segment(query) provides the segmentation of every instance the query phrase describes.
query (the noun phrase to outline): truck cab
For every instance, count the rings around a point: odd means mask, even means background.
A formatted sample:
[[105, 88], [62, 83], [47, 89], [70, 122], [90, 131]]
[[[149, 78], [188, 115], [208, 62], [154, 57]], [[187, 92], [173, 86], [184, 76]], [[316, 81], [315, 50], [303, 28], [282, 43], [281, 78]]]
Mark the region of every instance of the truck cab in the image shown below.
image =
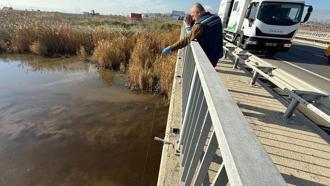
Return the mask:
[[312, 7], [308, 5], [308, 12], [302, 21], [304, 10], [306, 6], [304, 0], [223, 0], [219, 9], [219, 16], [222, 18], [224, 27], [224, 35], [225, 39], [236, 44], [237, 46], [250, 51], [265, 51], [270, 54], [274, 54], [280, 51], [288, 51], [292, 44], [292, 41], [298, 29], [301, 22], [305, 22], [308, 20], [312, 11]]

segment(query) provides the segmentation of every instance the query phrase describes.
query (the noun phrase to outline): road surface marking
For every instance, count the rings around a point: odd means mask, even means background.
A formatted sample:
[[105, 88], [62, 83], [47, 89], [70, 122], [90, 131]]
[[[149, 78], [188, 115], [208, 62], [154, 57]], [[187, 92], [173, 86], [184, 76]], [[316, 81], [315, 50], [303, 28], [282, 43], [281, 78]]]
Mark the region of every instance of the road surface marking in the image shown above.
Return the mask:
[[316, 73], [309, 70], [303, 68], [297, 65], [293, 64], [290, 62], [284, 60], [278, 57], [273, 57], [276, 59], [286, 63], [287, 64], [291, 66], [299, 69], [311, 74], [316, 76], [320, 78], [330, 82], [330, 79], [320, 75]]

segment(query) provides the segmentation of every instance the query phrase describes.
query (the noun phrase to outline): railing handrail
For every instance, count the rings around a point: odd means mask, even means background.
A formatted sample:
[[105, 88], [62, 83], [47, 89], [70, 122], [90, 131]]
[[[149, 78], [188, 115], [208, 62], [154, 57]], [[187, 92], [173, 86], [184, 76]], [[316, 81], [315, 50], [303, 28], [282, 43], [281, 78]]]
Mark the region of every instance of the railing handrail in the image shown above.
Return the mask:
[[[184, 50], [192, 50], [189, 57], [189, 51], [184, 51], [183, 59], [184, 63], [194, 63], [194, 74], [191, 80], [184, 79], [184, 81], [192, 82], [188, 83], [189, 91], [189, 99], [185, 98], [188, 94], [183, 93], [183, 100], [187, 99], [187, 102], [183, 101], [183, 108], [184, 116], [182, 129], [183, 135], [191, 135], [191, 138], [187, 137], [185, 138], [192, 141], [182, 142], [183, 145], [188, 144], [188, 150], [181, 152], [183, 156], [188, 156], [188, 160], [190, 160], [189, 156], [195, 157], [189, 154], [191, 148], [193, 153], [200, 149], [194, 147], [191, 143], [195, 137], [189, 133], [196, 132], [204, 133], [201, 131], [194, 131], [200, 128], [198, 123], [192, 120], [200, 117], [200, 114], [204, 119], [204, 115], [199, 112], [197, 117], [192, 115], [193, 119], [187, 119], [191, 113], [196, 113], [196, 110], [202, 110], [197, 103], [206, 103], [207, 109], [205, 119], [209, 115], [211, 120], [213, 129], [220, 149], [227, 177], [231, 185], [249, 185], [253, 186], [262, 185], [286, 185], [285, 181], [275, 166], [252, 130], [236, 103], [230, 95], [227, 89], [220, 79], [218, 74], [213, 67], [198, 42], [194, 41]], [[199, 92], [203, 92], [194, 97], [192, 92], [197, 90], [194, 84], [197, 78], [200, 84]], [[196, 104], [194, 111], [190, 110], [192, 105], [190, 104]], [[184, 161], [182, 164], [183, 171], [187, 165]], [[185, 178], [181, 179], [183, 185], [186, 185]], [[198, 138], [198, 143], [202, 135], [200, 134]], [[196, 171], [189, 168], [188, 171]], [[186, 69], [188, 64], [184, 64]], [[199, 124], [204, 126], [206, 119], [203, 124]], [[198, 99], [203, 100], [199, 102]], [[191, 184], [189, 180], [188, 185]], [[189, 123], [195, 123], [195, 125]], [[188, 164], [190, 168], [192, 166]]]

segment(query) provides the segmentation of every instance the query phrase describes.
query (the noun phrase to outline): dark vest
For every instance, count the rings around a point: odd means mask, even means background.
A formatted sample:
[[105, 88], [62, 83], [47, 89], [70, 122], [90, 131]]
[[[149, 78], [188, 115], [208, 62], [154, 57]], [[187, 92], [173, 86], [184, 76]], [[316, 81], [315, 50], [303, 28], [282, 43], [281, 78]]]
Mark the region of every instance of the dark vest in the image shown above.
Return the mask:
[[[210, 61], [213, 63], [217, 62], [223, 55], [223, 50], [222, 25], [221, 20], [218, 16], [210, 14], [212, 13], [207, 12], [198, 20], [197, 20], [195, 24], [201, 24], [202, 28], [202, 34], [201, 36], [197, 38], [197, 40], [203, 49]], [[214, 67], [217, 64], [213, 64]]]

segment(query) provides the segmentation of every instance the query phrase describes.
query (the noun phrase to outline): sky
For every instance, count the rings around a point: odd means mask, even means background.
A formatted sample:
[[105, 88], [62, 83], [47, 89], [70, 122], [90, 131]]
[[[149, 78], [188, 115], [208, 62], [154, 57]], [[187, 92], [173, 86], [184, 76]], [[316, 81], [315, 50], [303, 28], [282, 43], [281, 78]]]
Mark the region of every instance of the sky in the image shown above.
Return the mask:
[[[198, 1], [190, 0], [0, 0], [0, 7], [6, 6], [10, 6], [16, 9], [38, 9], [46, 11], [57, 11], [75, 13], [80, 13], [84, 11], [89, 11], [93, 9], [102, 14], [112, 14], [127, 15], [132, 12], [143, 13], [153, 12], [166, 13], [170, 12], [173, 10], [180, 10], [188, 12], [191, 5]], [[321, 20], [324, 19], [330, 19], [330, 0], [306, 0], [306, 4], [311, 4], [314, 8], [314, 12], [312, 18]], [[205, 7], [207, 9], [214, 13], [218, 12], [218, 8], [221, 0], [203, 0], [198, 2], [202, 3]]]

